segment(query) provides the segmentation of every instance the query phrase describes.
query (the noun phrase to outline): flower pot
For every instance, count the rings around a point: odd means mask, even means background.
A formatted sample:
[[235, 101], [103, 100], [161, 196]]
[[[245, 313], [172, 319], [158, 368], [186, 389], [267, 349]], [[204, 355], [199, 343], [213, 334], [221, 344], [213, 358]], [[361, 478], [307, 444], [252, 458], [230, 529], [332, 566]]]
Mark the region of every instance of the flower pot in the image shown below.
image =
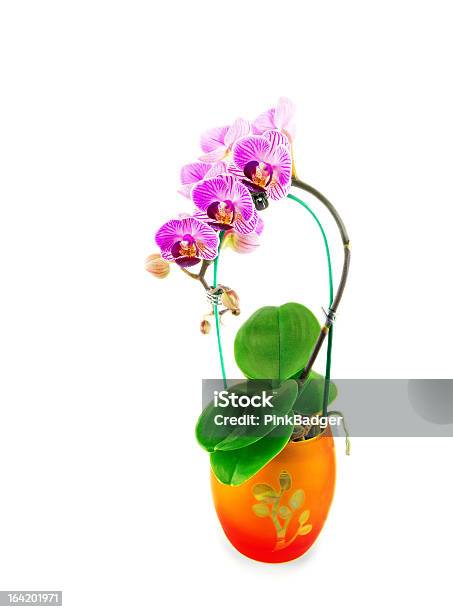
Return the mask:
[[261, 562], [278, 563], [293, 560], [303, 555], [312, 545], [318, 536], [324, 524], [333, 498], [336, 466], [334, 440], [329, 430], [322, 435], [306, 441], [291, 442], [270, 462], [254, 476], [240, 486], [231, 486], [220, 483], [211, 470], [212, 493], [217, 514], [227, 538], [238, 551], [250, 558]]

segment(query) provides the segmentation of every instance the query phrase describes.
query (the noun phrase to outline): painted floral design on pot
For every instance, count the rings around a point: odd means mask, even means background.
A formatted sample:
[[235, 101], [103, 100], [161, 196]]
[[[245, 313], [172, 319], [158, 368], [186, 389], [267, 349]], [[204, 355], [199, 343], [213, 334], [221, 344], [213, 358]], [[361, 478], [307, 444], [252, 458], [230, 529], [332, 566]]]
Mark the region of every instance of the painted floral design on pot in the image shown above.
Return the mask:
[[259, 517], [264, 518], [269, 516], [276, 530], [276, 544], [274, 550], [280, 550], [292, 544], [296, 537], [306, 535], [312, 530], [312, 525], [307, 523], [310, 514], [310, 510], [306, 509], [300, 512], [298, 518], [299, 527], [291, 539], [286, 540], [286, 533], [293, 517], [296, 512], [302, 505], [305, 499], [305, 494], [303, 489], [298, 489], [293, 492], [289, 500], [288, 505], [284, 505], [282, 499], [286, 491], [291, 490], [292, 478], [288, 471], [284, 470], [279, 474], [279, 482], [280, 488], [278, 492], [270, 485], [266, 483], [259, 483], [254, 485], [252, 489], [252, 493], [258, 502], [252, 508], [254, 513]]

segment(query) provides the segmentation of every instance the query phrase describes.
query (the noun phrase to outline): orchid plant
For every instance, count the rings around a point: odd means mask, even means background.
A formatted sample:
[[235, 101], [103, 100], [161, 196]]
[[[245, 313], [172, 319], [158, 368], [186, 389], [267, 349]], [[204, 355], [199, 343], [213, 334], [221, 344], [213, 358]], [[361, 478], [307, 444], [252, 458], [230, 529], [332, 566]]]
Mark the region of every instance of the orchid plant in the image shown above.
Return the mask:
[[[168, 220], [156, 231], [155, 240], [160, 252], [147, 257], [146, 268], [155, 278], [165, 278], [173, 265], [191, 278], [200, 282], [211, 306], [211, 312], [201, 322], [201, 333], [210, 333], [210, 317], [215, 318], [222, 374], [226, 382], [219, 327], [221, 317], [229, 312], [236, 316], [240, 314], [238, 294], [232, 289], [217, 283], [217, 265], [220, 249], [227, 246], [242, 254], [250, 253], [259, 246], [264, 223], [261, 215], [269, 205], [280, 204], [287, 196], [309, 210], [323, 233], [329, 267], [330, 298], [323, 326], [305, 306], [294, 304], [260, 309], [239, 329], [235, 344], [235, 357], [240, 368], [248, 379], [279, 379], [283, 386], [293, 379], [297, 381], [298, 391], [293, 394], [284, 394], [286, 414], [291, 410], [304, 414], [327, 413], [327, 407], [336, 395], [335, 387], [330, 382], [330, 365], [332, 345], [332, 328], [347, 279], [350, 255], [349, 238], [344, 224], [335, 208], [320, 192], [297, 178], [293, 156], [295, 106], [286, 98], [280, 98], [275, 106], [260, 115], [253, 121], [239, 118], [227, 125], [208, 130], [201, 135], [199, 159], [184, 166], [181, 171], [179, 193], [191, 201], [190, 212]], [[310, 193], [326, 206], [337, 224], [344, 247], [344, 263], [337, 291], [334, 296], [328, 242], [320, 222], [307, 204], [289, 192], [292, 186]], [[243, 446], [256, 445], [264, 460], [268, 461], [282, 446], [275, 443], [275, 431], [272, 438], [271, 451], [262, 449], [269, 430], [246, 444], [220, 447], [213, 441], [210, 420], [212, 411], [205, 410], [197, 427], [197, 439], [210, 452], [220, 454], [221, 467], [216, 469], [216, 460], [211, 462], [218, 478], [226, 483], [225, 458], [229, 456], [234, 463]], [[325, 378], [313, 372], [312, 367], [327, 336], [328, 340], [327, 364]], [[317, 433], [286, 428], [281, 441], [283, 445], [290, 439], [298, 441]], [[254, 460], [252, 468], [244, 470], [244, 478], [248, 478], [264, 463]], [[212, 286], [206, 281], [206, 272], [214, 264], [214, 280]], [[226, 439], [233, 433], [227, 430]]]

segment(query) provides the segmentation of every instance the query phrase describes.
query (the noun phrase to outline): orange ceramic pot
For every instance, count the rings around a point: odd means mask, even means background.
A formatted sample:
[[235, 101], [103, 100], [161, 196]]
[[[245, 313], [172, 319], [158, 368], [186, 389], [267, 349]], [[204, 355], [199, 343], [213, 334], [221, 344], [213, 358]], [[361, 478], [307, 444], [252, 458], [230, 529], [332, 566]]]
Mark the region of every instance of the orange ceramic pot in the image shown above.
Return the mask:
[[217, 514], [227, 538], [238, 551], [254, 560], [272, 563], [286, 562], [302, 556], [312, 545], [318, 536], [327, 517], [334, 493], [336, 465], [334, 441], [329, 431], [308, 441], [291, 442], [267, 465], [248, 481], [237, 487], [221, 484], [211, 470], [212, 493]]

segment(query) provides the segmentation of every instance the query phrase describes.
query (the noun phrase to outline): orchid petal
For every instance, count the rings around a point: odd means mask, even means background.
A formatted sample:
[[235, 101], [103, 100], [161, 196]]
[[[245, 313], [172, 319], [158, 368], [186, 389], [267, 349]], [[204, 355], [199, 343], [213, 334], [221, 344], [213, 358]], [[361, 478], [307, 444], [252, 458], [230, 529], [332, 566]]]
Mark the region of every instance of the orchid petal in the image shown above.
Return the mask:
[[195, 209], [191, 216], [196, 219], [204, 223], [209, 224], [209, 222], [213, 220], [211, 219], [210, 219], [205, 211], [202, 211], [198, 209]]
[[274, 200], [280, 200], [288, 194], [291, 185], [292, 165], [291, 155], [284, 146], [278, 146], [274, 154], [273, 161], [273, 166], [275, 169], [277, 177], [277, 181], [272, 183], [268, 190], [269, 197]]
[[275, 127], [281, 130], [287, 130], [288, 126], [290, 125], [295, 114], [295, 106], [293, 102], [287, 98], [281, 97], [278, 101], [275, 111], [274, 117]]
[[258, 220], [258, 216], [255, 208], [253, 208], [253, 214], [251, 218], [247, 221], [241, 217], [236, 219], [233, 224], [235, 230], [239, 233], [244, 235], [249, 234], [255, 231], [257, 224]]
[[291, 155], [285, 147], [281, 146], [276, 148], [273, 158], [273, 166], [277, 169], [278, 173], [278, 182], [283, 186], [291, 183], [292, 169], [292, 160]]
[[201, 180], [205, 177], [206, 173], [211, 169], [211, 164], [199, 161], [183, 166], [181, 170], [180, 177], [181, 183], [184, 185], [188, 184], [192, 184]]
[[230, 201], [236, 210], [240, 212], [243, 218], [248, 222], [253, 215], [254, 207], [252, 199], [249, 192], [245, 186], [230, 175], [222, 175], [217, 177], [205, 180], [197, 184], [192, 191], [192, 199], [195, 205], [202, 211], [206, 211], [213, 203], [220, 202]]
[[225, 145], [225, 136], [230, 128], [230, 126], [219, 127], [210, 129], [204, 132], [200, 138], [200, 142], [201, 148], [204, 153], [208, 153], [215, 150], [221, 146]]
[[229, 148], [233, 146], [236, 141], [243, 137], [247, 136], [250, 132], [250, 123], [246, 120], [238, 118], [232, 125], [228, 130], [224, 138], [225, 147]]
[[204, 180], [195, 186], [192, 192], [192, 200], [197, 208], [205, 212], [213, 202], [219, 201], [223, 201], [224, 183], [221, 177], [216, 177]]
[[227, 163], [219, 161], [213, 164], [199, 161], [191, 164], [188, 164], [181, 169], [181, 178], [182, 184], [178, 192], [185, 197], [190, 198], [190, 195], [193, 185], [205, 178], [213, 177], [226, 172], [227, 170]]
[[197, 241], [197, 246], [199, 249], [202, 259], [213, 261], [218, 255], [218, 250], [219, 242], [218, 235], [211, 227], [207, 226], [215, 235], [217, 239], [216, 243], [214, 245], [210, 245], [204, 242]]
[[293, 123], [289, 123], [285, 129], [284, 127], [284, 133], [287, 134], [291, 142], [294, 141], [295, 135], [296, 135], [296, 131], [295, 124]]
[[223, 159], [227, 153], [228, 149], [225, 145], [222, 145], [217, 148], [199, 157], [199, 159], [205, 162], [210, 162], [208, 163], [216, 162]]
[[176, 191], [185, 197], [190, 199], [190, 195], [193, 184], [187, 184], [185, 185], [181, 185], [181, 187]]
[[161, 250], [161, 254], [162, 258], [168, 261], [175, 261], [175, 259], [171, 252], [172, 251], [167, 251]]
[[271, 109], [258, 116], [252, 124], [252, 130], [254, 134], [260, 135], [269, 130], [275, 129], [275, 120], [274, 122], [275, 109]]
[[257, 223], [255, 228], [255, 232], [259, 237], [262, 233], [264, 228], [264, 223], [260, 215], [257, 214]]
[[269, 154], [271, 147], [270, 141], [261, 136], [251, 136], [240, 139], [235, 145], [233, 149], [233, 161], [236, 166], [243, 170], [246, 165], [247, 164], [252, 161], [259, 161], [257, 162], [265, 161]]
[[191, 267], [200, 263], [200, 258], [196, 257], [179, 257], [179, 258], [175, 260], [180, 267], [183, 268]]
[[244, 174], [242, 170], [235, 165], [234, 163], [230, 163], [227, 167], [227, 173], [239, 178], [244, 178]]
[[219, 240], [215, 231], [205, 223], [192, 217], [181, 220], [182, 226], [182, 235], [189, 234], [195, 239], [204, 259], [215, 259], [218, 250]]
[[279, 184], [281, 183], [276, 183], [270, 187], [268, 191], [269, 198], [275, 201], [281, 200], [287, 196], [290, 190], [291, 183], [284, 185]]
[[288, 138], [285, 134], [278, 130], [267, 130], [263, 135], [264, 138], [268, 139], [271, 145], [271, 153], [274, 153], [278, 146], [284, 146], [290, 152], [291, 148], [290, 142]]
[[232, 179], [234, 183], [234, 188], [233, 192], [234, 198], [233, 203], [240, 212], [242, 217], [245, 221], [253, 220], [254, 216], [256, 213], [256, 209], [249, 191], [241, 182], [239, 182], [231, 176], [232, 177], [226, 177], [224, 178]]
[[163, 225], [157, 232], [155, 238], [156, 243], [159, 247], [163, 254], [169, 252], [176, 241], [181, 239], [182, 235], [180, 231], [181, 225], [182, 220], [178, 219], [176, 220], [171, 220]]
[[219, 162], [214, 163], [206, 174], [204, 178], [211, 178], [227, 172], [227, 163], [226, 163], [222, 161], [217, 161]]

